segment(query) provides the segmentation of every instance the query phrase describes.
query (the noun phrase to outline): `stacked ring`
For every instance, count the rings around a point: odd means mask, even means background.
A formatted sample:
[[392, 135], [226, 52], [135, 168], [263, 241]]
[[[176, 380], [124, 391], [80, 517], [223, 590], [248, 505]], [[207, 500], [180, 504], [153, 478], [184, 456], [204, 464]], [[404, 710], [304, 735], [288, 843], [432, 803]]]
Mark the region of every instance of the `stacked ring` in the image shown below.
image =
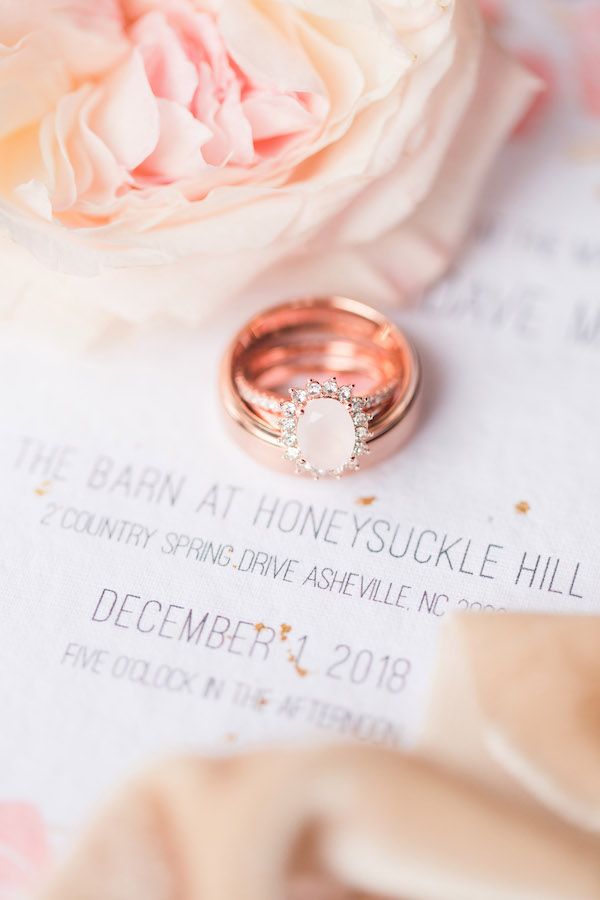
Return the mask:
[[363, 303], [343, 297], [293, 300], [260, 313], [244, 326], [234, 338], [223, 359], [220, 382], [222, 403], [231, 432], [254, 457], [269, 465], [317, 477], [337, 477], [373, 463], [396, 450], [410, 435], [416, 419], [421, 380], [419, 359], [410, 341], [389, 319]]

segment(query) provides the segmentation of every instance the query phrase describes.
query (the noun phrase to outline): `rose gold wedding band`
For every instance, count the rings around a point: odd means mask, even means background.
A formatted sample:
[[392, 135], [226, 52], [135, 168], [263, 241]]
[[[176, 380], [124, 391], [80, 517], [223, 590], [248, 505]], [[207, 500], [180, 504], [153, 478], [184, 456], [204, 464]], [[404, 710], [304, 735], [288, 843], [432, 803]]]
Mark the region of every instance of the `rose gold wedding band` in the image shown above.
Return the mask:
[[295, 299], [261, 312], [237, 333], [223, 357], [219, 390], [230, 433], [253, 457], [272, 467], [301, 474], [338, 477], [377, 462], [397, 450], [409, 438], [417, 419], [421, 379], [419, 357], [406, 335], [381, 313], [358, 301], [343, 297]]

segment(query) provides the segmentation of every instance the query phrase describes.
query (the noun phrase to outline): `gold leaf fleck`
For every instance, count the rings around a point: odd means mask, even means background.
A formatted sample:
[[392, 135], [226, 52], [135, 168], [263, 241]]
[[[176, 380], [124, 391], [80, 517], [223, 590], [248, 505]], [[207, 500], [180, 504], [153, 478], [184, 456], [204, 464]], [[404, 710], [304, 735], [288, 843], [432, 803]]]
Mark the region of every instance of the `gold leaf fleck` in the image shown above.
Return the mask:
[[305, 667], [300, 666], [295, 655], [290, 651], [288, 651], [288, 661], [293, 665], [296, 672], [300, 677], [304, 677], [308, 675], [308, 671]]

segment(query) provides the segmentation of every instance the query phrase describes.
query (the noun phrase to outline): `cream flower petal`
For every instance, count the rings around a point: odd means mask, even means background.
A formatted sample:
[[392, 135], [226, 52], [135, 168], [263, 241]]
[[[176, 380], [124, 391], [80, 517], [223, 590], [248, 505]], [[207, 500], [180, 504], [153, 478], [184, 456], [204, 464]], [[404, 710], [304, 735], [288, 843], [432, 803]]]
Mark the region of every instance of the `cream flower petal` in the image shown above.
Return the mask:
[[272, 84], [281, 92], [292, 91], [325, 93], [324, 86], [298, 44], [290, 35], [278, 29], [276, 24], [282, 5], [274, 0], [268, 0], [267, 8], [271, 13], [271, 18], [250, 0], [231, 0], [222, 7], [219, 16], [219, 27], [229, 51], [238, 64], [259, 84]]
[[485, 64], [482, 68], [475, 96], [459, 125], [429, 192], [406, 220], [377, 241], [375, 245], [365, 245], [364, 253], [381, 271], [386, 273], [401, 296], [409, 296], [441, 275], [464, 239], [477, 197], [499, 147], [506, 138], [539, 89], [538, 81], [510, 59], [488, 37], [485, 48]]
[[76, 124], [85, 100], [91, 91], [88, 87], [83, 87], [79, 91], [65, 95], [57, 106], [56, 112], [45, 116], [40, 133], [40, 143], [42, 155], [48, 175], [49, 187], [53, 200], [53, 207], [59, 212], [72, 206], [77, 200], [77, 188], [75, 172], [69, 155], [68, 144], [69, 137]]
[[140, 53], [134, 50], [126, 61], [117, 68], [102, 84], [100, 96], [89, 124], [111, 151], [118, 162], [129, 170], [134, 169], [148, 157], [157, 146], [160, 130], [159, 114], [156, 99], [151, 90]]
[[28, 208], [38, 215], [50, 222], [53, 217], [53, 209], [51, 199], [46, 185], [39, 181], [32, 179], [21, 184], [16, 189], [16, 193]]
[[294, 97], [283, 94], [278, 96], [266, 93], [255, 92], [242, 101], [243, 114], [251, 125], [253, 140], [264, 140], [317, 127], [319, 123], [319, 118], [313, 114]]
[[157, 10], [149, 13], [137, 21], [131, 30], [130, 34], [143, 58], [148, 79], [154, 94], [158, 97], [174, 101], [186, 108], [191, 103], [198, 85], [198, 76], [196, 68], [187, 55], [178, 36], [168, 23], [163, 13]]
[[54, 107], [59, 100], [70, 88], [70, 79], [66, 68], [49, 50], [46, 40], [39, 34], [32, 34], [23, 38], [19, 43], [12, 47], [0, 46], [0, 140], [17, 131], [39, 120]]
[[35, 40], [39, 46], [42, 54], [40, 64], [51, 55], [60, 62], [62, 69], [79, 80], [102, 73], [121, 59], [128, 49], [123, 27], [124, 23], [120, 0], [70, 0], [4, 0], [0, 5], [0, 42], [15, 46], [24, 40]]
[[[411, 213], [431, 189], [440, 167], [472, 101], [482, 69], [490, 61], [483, 46], [484, 36], [480, 18], [471, 7], [462, 6], [454, 28], [433, 57], [415, 68], [404, 93], [402, 127], [392, 124], [375, 146], [370, 161], [365, 161], [365, 168], [380, 175], [345, 212], [337, 239], [346, 244], [376, 240]], [[393, 206], [388, 202], [391, 194], [396, 198]], [[389, 160], [399, 160], [390, 170]]]
[[69, 142], [69, 152], [77, 177], [80, 205], [84, 213], [90, 204], [94, 205], [96, 213], [101, 217], [105, 216], [107, 207], [114, 201], [119, 189], [130, 180], [126, 169], [119, 164], [107, 146], [90, 127], [90, 118], [94, 111], [97, 100], [97, 92], [92, 92], [84, 102], [79, 120]]
[[209, 128], [196, 119], [186, 108], [170, 100], [158, 98], [157, 103], [160, 119], [160, 136], [156, 147], [136, 171], [136, 176], [155, 176], [160, 179], [168, 180], [172, 178], [194, 176], [207, 167], [200, 148], [214, 137]]

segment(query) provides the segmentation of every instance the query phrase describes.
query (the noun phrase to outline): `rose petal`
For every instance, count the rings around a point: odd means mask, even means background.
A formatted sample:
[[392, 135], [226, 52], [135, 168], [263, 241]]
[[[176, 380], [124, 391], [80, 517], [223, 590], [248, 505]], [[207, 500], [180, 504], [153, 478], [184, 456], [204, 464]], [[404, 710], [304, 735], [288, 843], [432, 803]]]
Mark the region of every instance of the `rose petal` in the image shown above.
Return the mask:
[[102, 207], [99, 211], [102, 216], [106, 215], [107, 207], [116, 197], [121, 187], [128, 179], [127, 173], [123, 166], [119, 164], [108, 147], [91, 128], [89, 123], [97, 100], [97, 92], [88, 98], [83, 105], [79, 122], [79, 130], [70, 144], [70, 153], [77, 179], [77, 185], [82, 201]]
[[239, 0], [235, 3], [223, 5], [219, 15], [219, 27], [229, 51], [240, 67], [257, 83], [271, 85], [282, 92], [295, 91], [325, 94], [324, 86], [298, 41], [292, 42], [288, 34], [276, 28], [274, 15], [272, 21], [246, 0]]
[[[197, 113], [204, 112], [199, 117], [204, 121], [213, 133], [212, 139], [206, 143], [203, 149], [203, 156], [210, 165], [219, 166], [229, 162], [244, 166], [252, 163], [255, 157], [251, 126], [245, 115], [241, 103], [239, 85], [233, 83], [219, 104], [213, 101], [215, 88], [211, 83], [205, 97], [199, 91]], [[200, 81], [202, 86], [204, 79], [204, 69]]]
[[40, 132], [40, 144], [45, 165], [54, 207], [58, 212], [71, 207], [77, 199], [77, 188], [75, 175], [68, 151], [68, 139], [71, 131], [76, 125], [85, 97], [89, 96], [90, 88], [87, 86], [62, 98], [55, 111], [44, 119]]
[[159, 115], [156, 101], [147, 78], [142, 57], [138, 51], [134, 50], [126, 61], [113, 72], [102, 84], [102, 93], [90, 123], [93, 129], [109, 148], [118, 162], [128, 169], [135, 169], [156, 147], [160, 131]]
[[56, 62], [60, 60], [62, 70], [80, 79], [99, 74], [118, 61], [128, 49], [123, 28], [123, 17], [120, 0], [67, 0], [10, 0], [0, 3], [0, 41], [6, 45], [17, 45], [20, 41], [32, 38], [39, 43], [41, 50], [40, 67], [51, 54]]
[[[417, 64], [397, 102], [402, 105], [402, 114], [390, 117], [390, 125], [383, 134], [374, 134], [372, 126], [355, 127], [351, 134], [337, 143], [330, 159], [326, 158], [327, 169], [334, 165], [338, 170], [344, 165], [342, 153], [346, 150], [345, 158], [358, 162], [359, 170], [378, 175], [344, 212], [335, 238], [343, 243], [356, 243], [376, 240], [409, 214], [428, 192], [474, 94], [480, 74], [484, 36], [481, 20], [474, 7], [464, 5], [456, 17], [451, 32], [446, 32], [436, 54], [424, 63]], [[346, 147], [352, 141], [356, 142], [361, 132], [364, 137], [362, 158]], [[329, 181], [332, 175], [321, 172]], [[389, 203], [390, 195], [394, 197], [394, 204]], [[375, 138], [369, 146], [368, 137]]]
[[254, 140], [263, 140], [307, 130], [319, 124], [319, 119], [309, 111], [294, 97], [284, 94], [275, 96], [269, 92], [257, 92], [245, 98], [242, 104], [243, 112], [251, 127]]
[[[118, 163], [109, 148], [91, 128], [89, 122], [100, 96], [100, 89], [94, 90], [89, 84], [76, 92], [66, 95], [59, 104], [54, 114], [45, 118], [40, 133], [42, 155], [46, 168], [46, 180], [52, 199], [53, 209], [64, 222], [67, 211], [71, 215], [76, 202], [81, 209], [86, 203], [110, 204], [123, 184], [128, 181], [127, 170]], [[101, 214], [106, 215], [106, 208]]]
[[53, 215], [52, 203], [50, 197], [47, 186], [41, 182], [34, 179], [32, 179], [16, 187], [16, 193], [31, 210], [48, 221], [52, 221]]
[[375, 265], [387, 273], [400, 292], [405, 296], [419, 290], [436, 278], [445, 270], [464, 237], [479, 191], [497, 152], [539, 88], [539, 82], [503, 52], [488, 35], [485, 45], [483, 65], [474, 98], [454, 135], [454, 139], [438, 169], [435, 180], [427, 194], [408, 219], [373, 244], [365, 246], [365, 252]]
[[196, 175], [206, 167], [200, 148], [214, 137], [209, 128], [200, 122], [185, 108], [171, 101], [159, 98], [157, 102], [160, 116], [160, 136], [155, 150], [146, 158], [135, 174], [153, 175], [166, 181]]
[[198, 77], [195, 65], [190, 60], [185, 52], [180, 39], [161, 12], [156, 11], [148, 14], [136, 22], [130, 33], [143, 58], [148, 79], [154, 94], [158, 97], [173, 100], [185, 106], [190, 105], [198, 84]]
[[41, 119], [70, 88], [70, 78], [65, 68], [49, 51], [47, 41], [39, 34], [31, 34], [13, 47], [0, 46], [0, 139], [13, 132]]
[[180, 0], [174, 0], [169, 7], [169, 21], [185, 47], [188, 55], [198, 69], [202, 63], [207, 63], [214, 75], [215, 81], [226, 86], [236, 78], [231, 70], [229, 55], [222, 34], [217, 26], [215, 18], [203, 11], [199, 10]]

